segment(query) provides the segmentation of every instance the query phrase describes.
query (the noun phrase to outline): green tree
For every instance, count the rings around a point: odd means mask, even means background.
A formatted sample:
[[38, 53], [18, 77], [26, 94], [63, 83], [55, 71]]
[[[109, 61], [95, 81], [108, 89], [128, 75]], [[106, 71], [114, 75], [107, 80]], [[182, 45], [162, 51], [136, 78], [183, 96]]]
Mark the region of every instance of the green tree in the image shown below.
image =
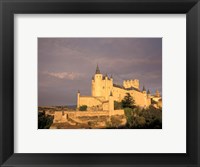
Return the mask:
[[131, 93], [126, 93], [126, 95], [122, 101], [122, 107], [125, 108], [132, 108], [132, 109], [136, 107], [135, 104], [135, 102], [133, 98], [130, 94]]
[[86, 111], [87, 109], [87, 105], [83, 105], [79, 107], [79, 110], [82, 111]]
[[124, 108], [125, 115], [126, 117], [128, 129], [129, 128], [132, 126], [133, 122], [133, 110], [130, 108]]

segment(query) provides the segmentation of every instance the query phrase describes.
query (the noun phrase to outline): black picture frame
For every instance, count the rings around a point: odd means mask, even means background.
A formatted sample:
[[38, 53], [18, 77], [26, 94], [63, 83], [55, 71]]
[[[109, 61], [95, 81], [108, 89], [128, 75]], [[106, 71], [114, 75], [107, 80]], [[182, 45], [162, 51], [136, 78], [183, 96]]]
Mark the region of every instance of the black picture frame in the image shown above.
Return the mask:
[[[200, 4], [199, 0], [0, 0], [0, 162], [1, 166], [57, 166], [128, 166], [152, 167], [150, 166], [169, 167], [173, 166], [180, 167], [200, 167], [200, 115], [199, 111], [200, 103], [200, 88], [199, 90], [200, 76], [199, 70], [200, 64], [200, 36]], [[169, 14], [186, 14], [187, 28], [186, 26], [187, 32], [186, 36], [187, 40], [187, 93], [187, 153], [185, 154], [128, 154], [30, 154], [14, 153], [14, 14], [51, 14], [80, 13], [78, 14], [90, 13], [103, 14], [101, 13], [114, 14], [133, 13], [158, 14], [162, 13]]]

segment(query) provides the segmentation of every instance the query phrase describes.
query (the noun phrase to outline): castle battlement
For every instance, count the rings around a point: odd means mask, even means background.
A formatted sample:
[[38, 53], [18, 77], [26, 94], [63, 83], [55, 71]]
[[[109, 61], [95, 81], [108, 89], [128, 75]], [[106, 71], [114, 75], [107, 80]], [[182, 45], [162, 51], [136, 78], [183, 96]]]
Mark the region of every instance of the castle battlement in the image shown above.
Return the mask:
[[139, 89], [140, 83], [139, 85], [139, 80], [137, 79], [133, 79], [135, 80], [125, 80], [123, 81], [123, 85], [125, 88], [129, 88], [133, 87], [137, 89]]

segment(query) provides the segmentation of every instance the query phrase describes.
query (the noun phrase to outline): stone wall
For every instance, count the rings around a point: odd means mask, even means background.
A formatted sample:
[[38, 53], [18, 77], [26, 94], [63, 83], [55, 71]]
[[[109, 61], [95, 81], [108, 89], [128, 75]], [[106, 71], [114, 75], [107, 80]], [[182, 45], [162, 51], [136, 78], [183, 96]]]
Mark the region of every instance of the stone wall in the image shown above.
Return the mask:
[[87, 105], [89, 107], [98, 106], [102, 106], [102, 104], [101, 100], [98, 100], [98, 99], [91, 96], [80, 96], [79, 103], [80, 106], [85, 105]]
[[54, 116], [54, 122], [66, 122], [68, 118], [74, 118], [88, 116], [86, 117], [102, 116], [109, 116], [120, 115], [124, 115], [124, 110], [115, 110], [111, 112], [107, 111], [63, 111], [65, 112], [59, 111], [55, 111]]
[[126, 90], [121, 88], [115, 87], [113, 87], [113, 94], [114, 100], [120, 102], [127, 94], [125, 93], [130, 93], [130, 94], [133, 98], [135, 100], [135, 104], [141, 107], [148, 107], [151, 103], [151, 99], [147, 97], [147, 94], [136, 90]]

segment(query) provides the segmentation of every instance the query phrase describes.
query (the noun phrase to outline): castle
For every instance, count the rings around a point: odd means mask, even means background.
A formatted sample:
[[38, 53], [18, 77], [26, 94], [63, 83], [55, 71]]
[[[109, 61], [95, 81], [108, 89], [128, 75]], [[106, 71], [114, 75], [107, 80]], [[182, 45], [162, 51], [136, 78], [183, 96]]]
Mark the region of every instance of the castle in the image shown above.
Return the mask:
[[106, 75], [101, 74], [101, 73], [99, 68], [97, 64], [95, 75], [92, 77], [91, 96], [82, 96], [78, 90], [77, 97], [77, 108], [78, 108], [83, 105], [87, 105], [88, 109], [88, 110], [92, 110], [96, 111], [103, 110], [113, 111], [114, 109], [114, 101], [121, 102], [123, 99], [127, 94], [128, 93], [132, 96], [134, 100], [136, 105], [145, 108], [152, 104], [151, 103], [152, 99], [156, 98], [158, 102], [161, 98], [159, 93], [157, 90], [155, 96], [151, 95], [149, 89], [146, 93], [146, 88], [145, 90], [144, 86], [142, 92], [139, 87], [140, 87], [139, 80], [135, 79], [136, 80], [124, 80], [123, 82], [123, 86], [118, 85], [113, 83], [113, 77], [108, 77], [107, 73]]

